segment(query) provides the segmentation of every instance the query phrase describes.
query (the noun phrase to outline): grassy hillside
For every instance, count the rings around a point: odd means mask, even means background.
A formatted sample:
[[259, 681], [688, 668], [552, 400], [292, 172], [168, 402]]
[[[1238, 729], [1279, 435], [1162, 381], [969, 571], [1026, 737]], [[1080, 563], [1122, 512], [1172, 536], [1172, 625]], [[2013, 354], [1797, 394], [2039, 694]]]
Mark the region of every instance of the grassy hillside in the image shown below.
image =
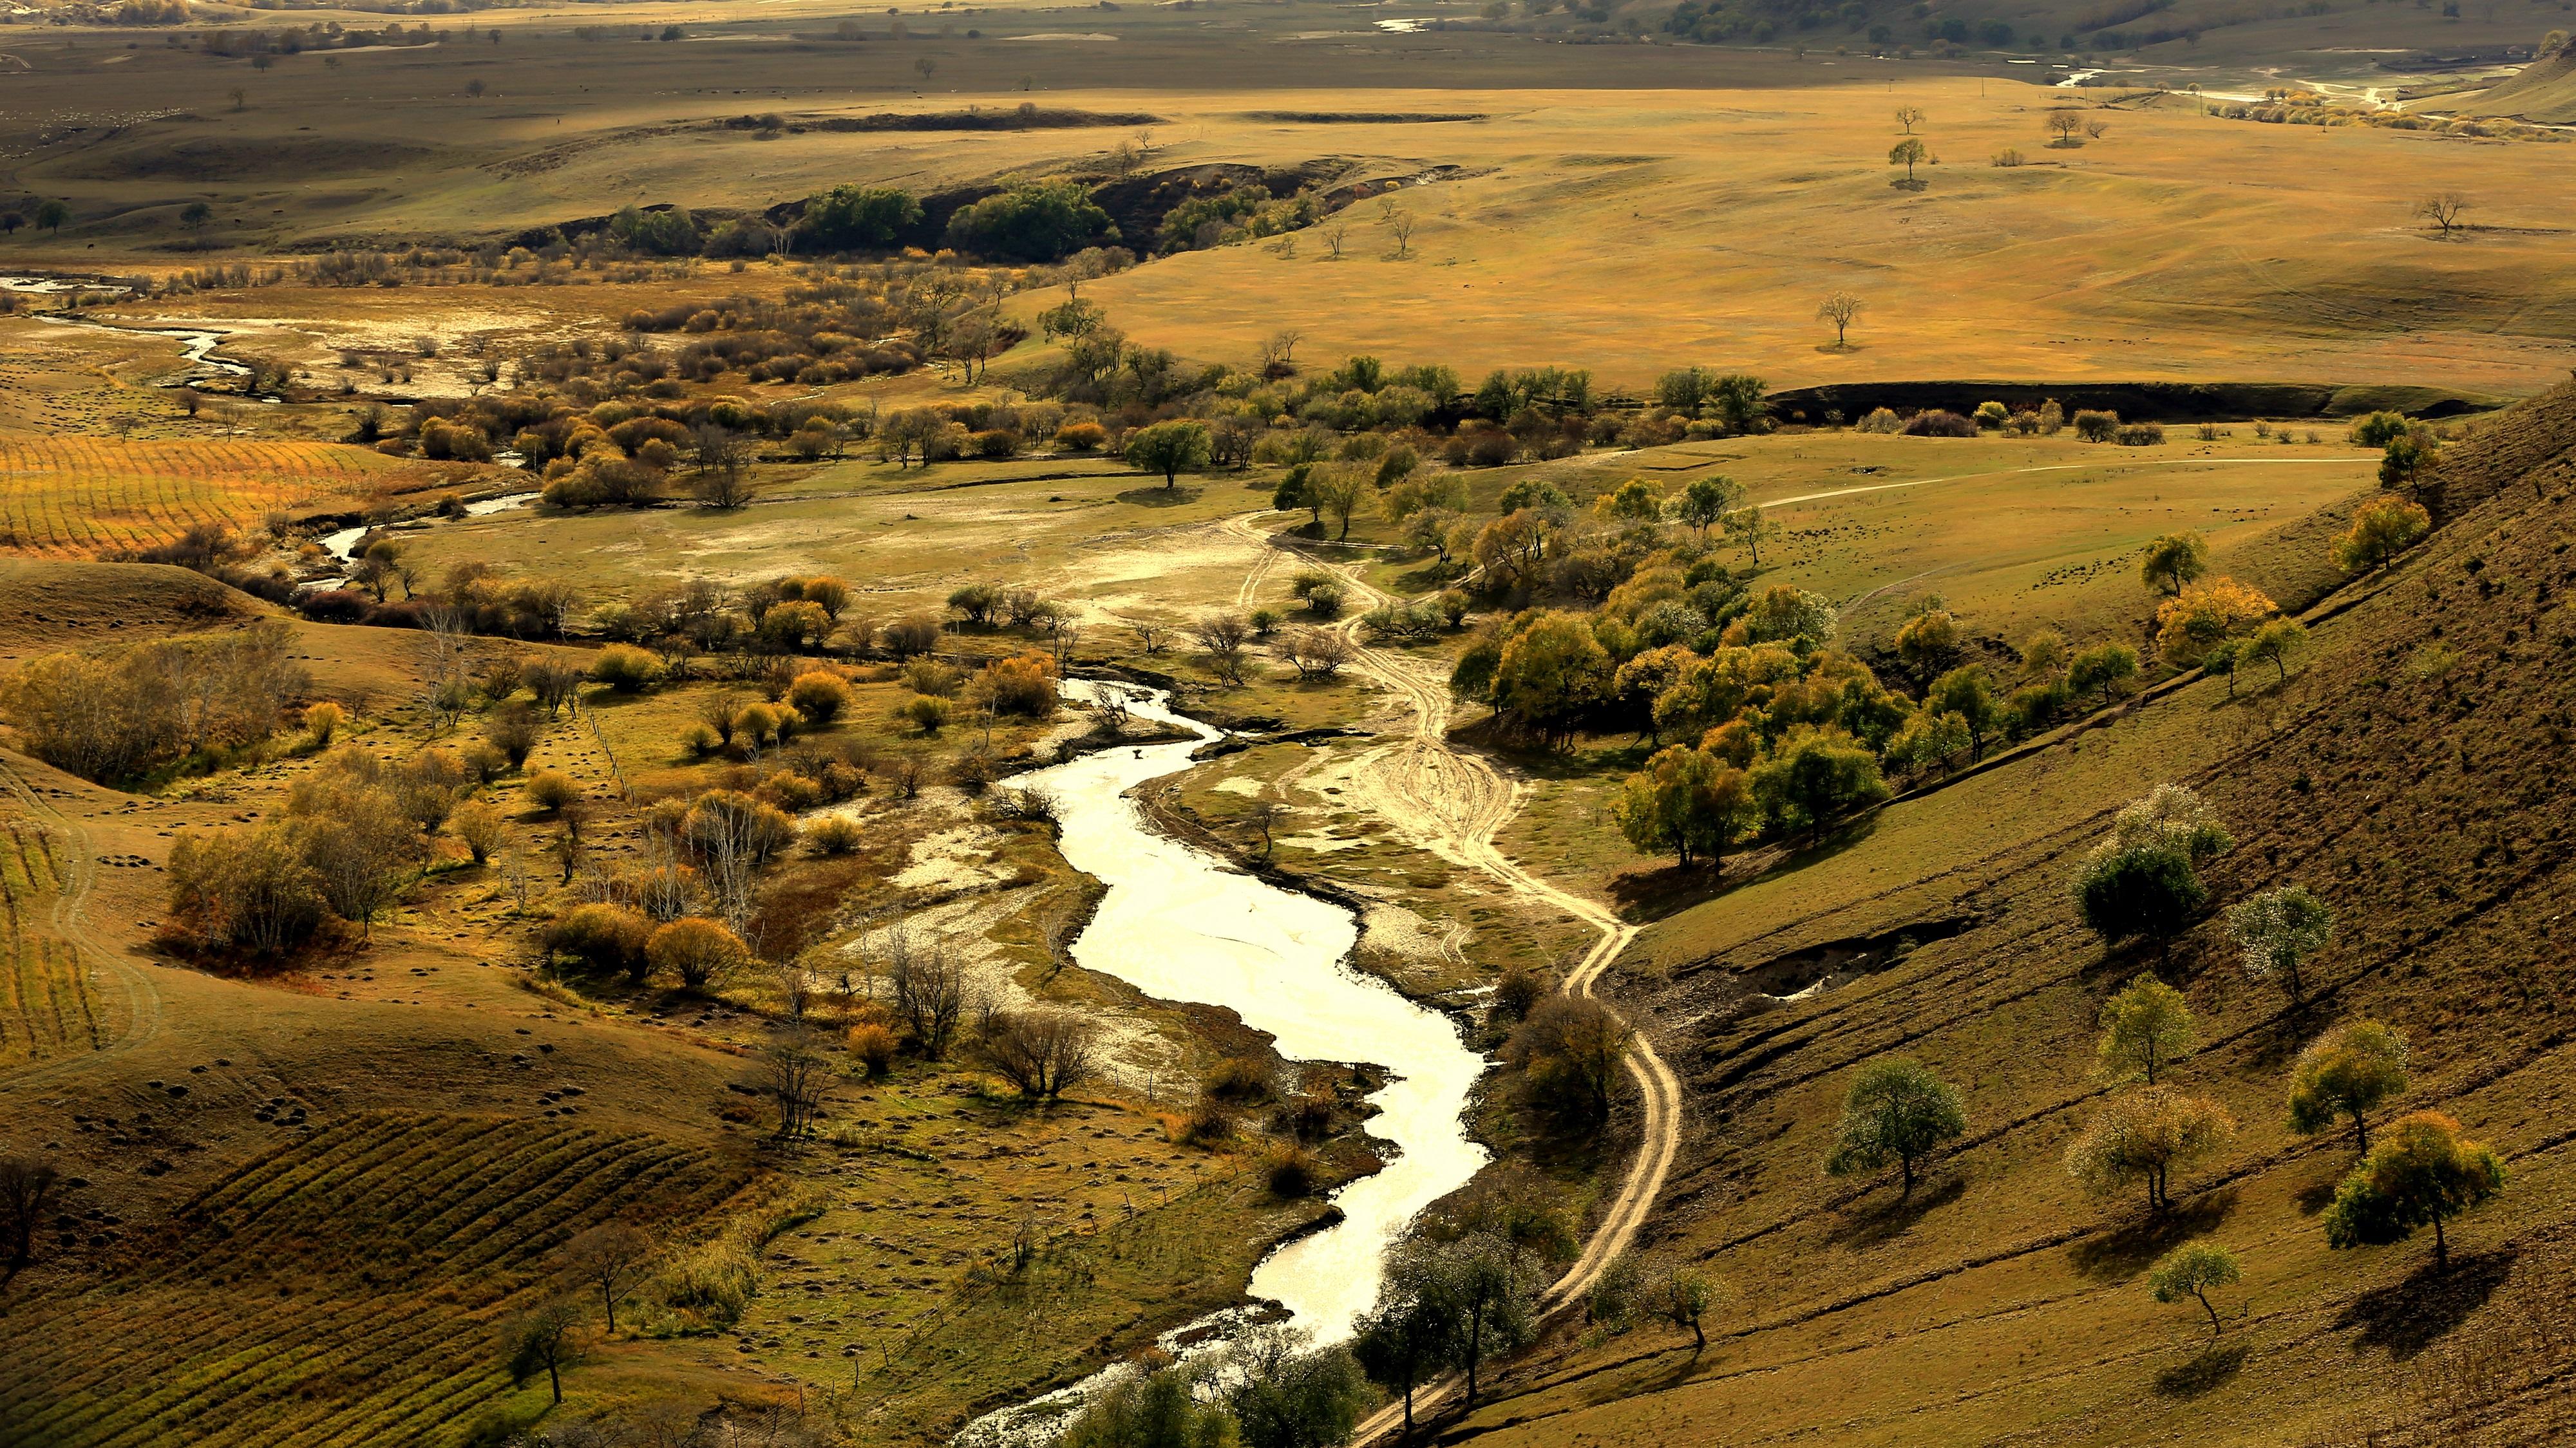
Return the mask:
[[2576, 49], [2563, 48], [2537, 59], [2505, 81], [2466, 100], [2461, 108], [2469, 114], [2516, 117], [2537, 122], [2562, 124], [2576, 120]]
[[[1889, 809], [1802, 863], [1651, 926], [1625, 966], [1625, 989], [1690, 1082], [1689, 1137], [1654, 1230], [1656, 1250], [1702, 1259], [1726, 1289], [1705, 1353], [1663, 1327], [1557, 1344], [1460, 1430], [1510, 1443], [1785, 1442], [1827, 1433], [1835, 1443], [2216, 1441], [2535, 1443], [2567, 1433], [2569, 1231], [2576, 1214], [2563, 918], [2576, 893], [2559, 769], [2576, 706], [2566, 548], [2576, 524], [2576, 389], [2561, 388], [2454, 451], [2440, 493], [2453, 520], [2402, 567], [2331, 598], [2314, 619], [2314, 653], [2284, 684], [2239, 691], [2202, 681], [2018, 762]], [[2077, 920], [2067, 884], [2117, 807], [2160, 782], [2188, 783], [2215, 804], [2238, 841], [2208, 872], [2216, 905], [2295, 880], [2327, 900], [2341, 920], [2300, 1004], [2246, 977], [2215, 916], [2176, 942], [2162, 977], [2188, 992], [2200, 1045], [2170, 1079], [2224, 1103], [2242, 1126], [2232, 1145], [2177, 1179], [2171, 1213], [2082, 1193], [2061, 1156], [2112, 1089], [2094, 1067], [2095, 1020], [2104, 998], [2157, 961], [2153, 950], [2109, 952]], [[2317, 1218], [2354, 1157], [2350, 1136], [2294, 1136], [2283, 1103], [2291, 1059], [2329, 1025], [2368, 1017], [2399, 1027], [2412, 1041], [2412, 1089], [2377, 1115], [2438, 1108], [2504, 1156], [2511, 1181], [2500, 1200], [2451, 1227], [2451, 1270], [2435, 1272], [2429, 1242], [2330, 1252]], [[1970, 1125], [1908, 1198], [1892, 1180], [1828, 1180], [1821, 1168], [1853, 1069], [1899, 1051], [1923, 1060], [1962, 1091]], [[2176, 1243], [2215, 1240], [2245, 1262], [2224, 1336], [2149, 1295], [2144, 1269]]]

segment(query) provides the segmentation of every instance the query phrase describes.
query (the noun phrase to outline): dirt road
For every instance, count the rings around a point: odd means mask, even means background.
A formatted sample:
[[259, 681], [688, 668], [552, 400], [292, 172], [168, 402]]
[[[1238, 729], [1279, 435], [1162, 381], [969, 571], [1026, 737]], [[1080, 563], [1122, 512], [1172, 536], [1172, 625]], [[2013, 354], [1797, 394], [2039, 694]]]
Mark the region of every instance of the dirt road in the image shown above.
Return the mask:
[[[1563, 911], [1596, 930], [1598, 939], [1560, 987], [1585, 997], [1637, 932], [1604, 906], [1561, 889], [1526, 870], [1499, 849], [1495, 838], [1520, 809], [1525, 791], [1479, 756], [1458, 751], [1447, 742], [1451, 705], [1446, 679], [1417, 659], [1361, 645], [1358, 666], [1405, 701], [1413, 718], [1410, 732], [1363, 757], [1354, 771], [1360, 803], [1430, 850], [1485, 873], [1513, 892]], [[1630, 1247], [1668, 1174], [1679, 1144], [1680, 1084], [1650, 1042], [1637, 1034], [1624, 1064], [1639, 1094], [1642, 1112], [1640, 1147], [1579, 1257], [1543, 1296], [1543, 1309], [1551, 1312], [1582, 1300], [1609, 1264]], [[1346, 568], [1340, 570], [1357, 605], [1345, 627], [1357, 641], [1360, 613], [1389, 601]], [[1364, 1423], [1355, 1441], [1364, 1444], [1402, 1426], [1401, 1406], [1385, 1409]], [[1435, 1408], [1455, 1387], [1445, 1380], [1415, 1393], [1417, 1415]], [[1251, 542], [1270, 544], [1252, 514], [1226, 524]], [[1250, 603], [1252, 583], [1248, 580], [1241, 601]], [[1267, 552], [1254, 576], [1269, 568]]]

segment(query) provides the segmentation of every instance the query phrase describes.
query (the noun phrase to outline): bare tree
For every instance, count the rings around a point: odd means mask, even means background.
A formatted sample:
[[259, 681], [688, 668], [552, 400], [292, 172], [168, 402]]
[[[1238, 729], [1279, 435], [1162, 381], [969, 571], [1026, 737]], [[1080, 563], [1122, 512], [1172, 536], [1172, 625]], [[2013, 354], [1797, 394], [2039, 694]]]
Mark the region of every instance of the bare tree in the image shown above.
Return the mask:
[[1389, 206], [1383, 217], [1384, 224], [1397, 243], [1395, 258], [1402, 259], [1409, 254], [1409, 240], [1417, 224], [1417, 218], [1409, 211]]
[[592, 1228], [575, 1237], [567, 1246], [567, 1274], [600, 1293], [609, 1332], [615, 1334], [615, 1307], [640, 1284], [653, 1253], [653, 1242], [644, 1232], [629, 1223], [615, 1222]]
[[1268, 859], [1273, 851], [1275, 830], [1288, 813], [1287, 805], [1277, 800], [1264, 798], [1255, 802], [1247, 812], [1246, 818], [1260, 833], [1263, 859]]
[[2414, 215], [2433, 224], [2444, 237], [2448, 237], [2462, 226], [2462, 215], [2472, 204], [2463, 194], [2452, 190], [2426, 196], [2415, 206]]
[[576, 1364], [585, 1356], [579, 1332], [581, 1314], [569, 1299], [560, 1298], [540, 1306], [510, 1324], [504, 1341], [514, 1382], [523, 1383], [541, 1370], [548, 1376], [554, 1404], [562, 1404], [560, 1371]]
[[1349, 229], [1348, 220], [1339, 216], [1327, 221], [1320, 230], [1328, 248], [1329, 258], [1337, 260], [1341, 258]]
[[1228, 610], [1202, 616], [1192, 627], [1192, 634], [1222, 679], [1231, 684], [1242, 684], [1242, 652], [1250, 636], [1250, 629], [1243, 616]]
[[927, 1056], [938, 1060], [946, 1055], [966, 1008], [966, 986], [964, 965], [951, 954], [944, 940], [933, 940], [926, 949], [914, 946], [910, 932], [898, 925], [890, 937], [887, 975], [893, 990], [895, 1009]]
[[1027, 1097], [1052, 1099], [1093, 1074], [1096, 1028], [1091, 1021], [1063, 1010], [995, 1011], [983, 1031], [983, 1047], [992, 1064]]
[[1895, 108], [1894, 117], [1904, 134], [1912, 135], [1916, 127], [1927, 119], [1926, 112], [1918, 106], [1905, 105]]
[[815, 1048], [811, 1033], [800, 1024], [791, 1028], [767, 1046], [762, 1055], [764, 1085], [778, 1110], [780, 1119], [777, 1134], [780, 1140], [792, 1140], [810, 1134], [812, 1122], [819, 1110], [829, 1074], [824, 1057]]
[[1354, 659], [1358, 648], [1346, 634], [1336, 629], [1308, 627], [1289, 631], [1271, 650], [1276, 656], [1296, 669], [1301, 681], [1329, 678]]
[[2089, 120], [2085, 123], [2084, 130], [2088, 138], [2098, 140], [2107, 134], [2109, 122], [2097, 120]]
[[1138, 621], [1131, 624], [1141, 649], [1149, 657], [1159, 654], [1167, 646], [1171, 629], [1169, 625], [1155, 621]]
[[47, 1199], [58, 1177], [53, 1167], [27, 1157], [0, 1157], [0, 1243], [6, 1243], [8, 1276], [13, 1276], [32, 1259], [33, 1240], [44, 1214]]
[[1837, 339], [1835, 345], [1838, 349], [1846, 346], [1847, 329], [1863, 309], [1863, 299], [1848, 291], [1838, 290], [1828, 294], [1818, 302], [1816, 319], [1830, 321], [1837, 328]]
[[2045, 121], [2045, 127], [2057, 137], [2051, 144], [2058, 147], [2071, 148], [2082, 144], [2075, 138], [2084, 127], [2084, 118], [2077, 112], [2069, 110], [2059, 110], [2050, 112]]
[[750, 440], [722, 426], [710, 424], [697, 428], [694, 439], [698, 470], [694, 491], [702, 503], [711, 508], [734, 509], [744, 506], [751, 496], [749, 484]]

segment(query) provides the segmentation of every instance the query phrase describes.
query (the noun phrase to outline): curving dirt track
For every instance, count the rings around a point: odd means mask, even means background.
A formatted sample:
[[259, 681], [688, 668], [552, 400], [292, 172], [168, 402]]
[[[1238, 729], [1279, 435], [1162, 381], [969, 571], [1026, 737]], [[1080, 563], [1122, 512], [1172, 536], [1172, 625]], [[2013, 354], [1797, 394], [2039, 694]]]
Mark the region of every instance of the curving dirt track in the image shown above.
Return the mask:
[[[1517, 894], [1544, 902], [1593, 927], [1599, 939], [1560, 985], [1566, 992], [1590, 997], [1597, 981], [1637, 933], [1605, 907], [1555, 886], [1524, 869], [1496, 846], [1495, 837], [1520, 809], [1524, 791], [1481, 758], [1452, 748], [1446, 737], [1452, 704], [1446, 682], [1416, 660], [1360, 645], [1357, 665], [1409, 704], [1413, 726], [1408, 735], [1365, 755], [1353, 772], [1362, 804], [1437, 854], [1484, 872]], [[1679, 1146], [1681, 1084], [1643, 1034], [1637, 1034], [1625, 1062], [1642, 1104], [1641, 1142], [1626, 1174], [1576, 1261], [1543, 1295], [1543, 1310], [1552, 1312], [1582, 1299], [1611, 1262], [1629, 1247], [1661, 1190]], [[1225, 527], [1265, 550], [1240, 598], [1248, 605], [1255, 580], [1269, 568], [1274, 545], [1250, 514], [1227, 520]], [[1364, 1444], [1402, 1427], [1401, 1405], [1383, 1410], [1363, 1423], [1354, 1441]], [[1388, 599], [1345, 568], [1336, 570], [1366, 608]], [[1445, 1380], [1415, 1393], [1417, 1415], [1437, 1406], [1455, 1387]], [[1357, 641], [1358, 611], [1343, 626]]]

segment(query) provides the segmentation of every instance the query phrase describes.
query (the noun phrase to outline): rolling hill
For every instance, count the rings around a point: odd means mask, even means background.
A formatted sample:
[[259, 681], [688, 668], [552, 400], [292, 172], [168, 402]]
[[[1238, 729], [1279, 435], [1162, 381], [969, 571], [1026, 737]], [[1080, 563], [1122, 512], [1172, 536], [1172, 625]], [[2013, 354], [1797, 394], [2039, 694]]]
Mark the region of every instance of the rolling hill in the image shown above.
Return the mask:
[[[2576, 1187], [2565, 921], [2576, 891], [2561, 763], [2576, 712], [2576, 618], [2565, 605], [2576, 576], [2576, 387], [2558, 388], [2454, 447], [2430, 496], [2446, 524], [2390, 573], [2356, 582], [2311, 611], [2312, 648], [2283, 681], [2196, 682], [2007, 764], [1895, 805], [1806, 860], [1650, 926], [1624, 965], [1624, 990], [1688, 1085], [1688, 1137], [1651, 1234], [1655, 1252], [1701, 1261], [1725, 1287], [1703, 1352], [1665, 1326], [1560, 1340], [1450, 1434], [1518, 1444], [2260, 1441], [2306, 1443], [2558, 1442], [2576, 1426], [2567, 1380]], [[2363, 1018], [2396, 1026], [2411, 1042], [2411, 1088], [2376, 1117], [2438, 1109], [2505, 1158], [2506, 1191], [2449, 1229], [2450, 1268], [2437, 1271], [2429, 1242], [2331, 1251], [2318, 1218], [2355, 1157], [2350, 1134], [2294, 1135], [2284, 1105], [2292, 1059], [2328, 1027]], [[2241, 1126], [2232, 1143], [2175, 1179], [2173, 1210], [2087, 1196], [2062, 1164], [2067, 1147], [2119, 1087], [2096, 1069], [2095, 1024], [2105, 998], [2148, 970], [2187, 992], [2199, 1039], [2166, 1079], [2222, 1103]], [[2109, 952], [2079, 921], [2068, 884], [2121, 805], [2164, 782], [2189, 785], [2216, 807], [2236, 841], [2207, 871], [2214, 908], [2159, 963], [2152, 948]], [[1898, 1053], [1919, 1059], [1960, 1089], [1969, 1125], [1916, 1186], [1823, 1174], [1844, 1091], [1860, 1065]], [[2246, 977], [2220, 911], [2256, 892], [2296, 881], [2339, 916], [2302, 1002]], [[2179, 1242], [2206, 1239], [2237, 1254], [2246, 1279], [2216, 1296], [2226, 1331], [2152, 1298], [2145, 1271]]]

